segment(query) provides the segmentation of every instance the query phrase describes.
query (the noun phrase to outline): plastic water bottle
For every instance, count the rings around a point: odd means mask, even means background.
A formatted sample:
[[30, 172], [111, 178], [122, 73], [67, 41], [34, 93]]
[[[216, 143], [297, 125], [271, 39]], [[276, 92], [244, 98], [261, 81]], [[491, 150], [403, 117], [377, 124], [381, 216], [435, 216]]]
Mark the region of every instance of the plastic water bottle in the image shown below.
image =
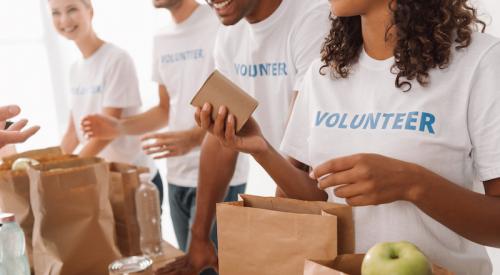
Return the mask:
[[142, 253], [149, 256], [158, 256], [162, 254], [162, 244], [160, 204], [159, 193], [158, 188], [151, 182], [148, 174], [141, 174], [140, 179], [140, 184], [136, 191], [135, 196], [137, 215], [140, 231], [140, 245]]
[[30, 269], [25, 250], [25, 240], [24, 233], [15, 220], [15, 215], [11, 213], [0, 213], [0, 275], [30, 275]]

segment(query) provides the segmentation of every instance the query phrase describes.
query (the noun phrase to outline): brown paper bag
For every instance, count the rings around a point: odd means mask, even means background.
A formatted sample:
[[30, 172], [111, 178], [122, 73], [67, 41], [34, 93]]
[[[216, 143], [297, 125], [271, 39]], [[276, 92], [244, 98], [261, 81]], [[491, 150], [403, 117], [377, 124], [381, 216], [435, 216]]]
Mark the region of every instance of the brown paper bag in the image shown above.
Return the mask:
[[[337, 256], [334, 260], [326, 261], [318, 261], [306, 260], [305, 262], [303, 275], [361, 275], [361, 267], [364, 256], [364, 254], [346, 254]], [[433, 275], [453, 275], [455, 274], [443, 268], [433, 264]]]
[[31, 183], [30, 195], [34, 217], [33, 243], [34, 267], [36, 275], [91, 275], [108, 274], [107, 266], [113, 261], [121, 257], [115, 243], [114, 232], [114, 221], [109, 198], [109, 166], [100, 158], [83, 158], [46, 164], [36, 165], [28, 170]]
[[28, 175], [26, 171], [12, 171], [11, 167], [14, 161], [22, 157], [26, 157], [34, 159], [42, 163], [46, 162], [55, 161], [66, 158], [74, 157], [75, 156], [63, 155], [60, 147], [51, 147], [51, 148], [29, 151], [13, 155], [3, 158], [0, 167], [0, 212], [7, 212], [14, 213], [17, 221], [20, 225], [24, 232], [26, 241], [26, 251], [30, 262], [30, 266], [33, 267], [32, 250], [33, 215], [30, 204], [29, 191], [30, 184]]
[[332, 259], [338, 254], [337, 247], [342, 247], [340, 251], [352, 251], [354, 247], [354, 230], [351, 207], [323, 202], [310, 202], [279, 198], [266, 198], [246, 195], [242, 195], [243, 201], [230, 203], [221, 203], [217, 205], [217, 214], [219, 249], [219, 270], [221, 274], [255, 275], [253, 274], [266, 275], [286, 274], [291, 275], [303, 275], [304, 259], [308, 258], [323, 259]]
[[115, 226], [118, 246], [122, 255], [125, 257], [133, 256], [142, 254], [140, 248], [140, 233], [137, 218], [135, 199], [135, 192], [140, 183], [139, 174], [148, 172], [147, 168], [120, 163], [110, 163], [110, 170], [111, 174], [110, 181], [110, 199], [115, 221]]

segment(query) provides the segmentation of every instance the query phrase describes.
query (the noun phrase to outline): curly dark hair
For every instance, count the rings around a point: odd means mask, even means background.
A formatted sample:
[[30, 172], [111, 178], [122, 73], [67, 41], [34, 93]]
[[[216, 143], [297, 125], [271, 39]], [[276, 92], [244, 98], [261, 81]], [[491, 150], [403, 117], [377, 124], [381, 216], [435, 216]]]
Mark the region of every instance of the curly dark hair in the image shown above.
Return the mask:
[[[456, 50], [468, 47], [471, 42], [473, 32], [481, 24], [481, 32], [484, 32], [486, 26], [484, 22], [478, 19], [476, 9], [470, 6], [466, 0], [390, 0], [389, 7], [393, 14], [393, 21], [386, 31], [386, 39], [389, 39], [389, 30], [395, 26], [396, 42], [394, 51], [395, 63], [390, 71], [396, 75], [395, 86], [399, 88], [408, 87], [403, 91], [410, 91], [412, 86], [411, 81], [415, 79], [424, 87], [429, 81], [429, 70], [436, 67], [443, 69], [449, 65], [452, 48], [454, 41]], [[360, 16], [346, 17], [335, 17], [330, 14], [331, 28], [322, 48], [321, 57], [323, 64], [319, 72], [324, 75], [324, 70], [331, 67], [331, 75], [336, 78], [347, 78], [353, 65], [358, 61], [363, 43]]]

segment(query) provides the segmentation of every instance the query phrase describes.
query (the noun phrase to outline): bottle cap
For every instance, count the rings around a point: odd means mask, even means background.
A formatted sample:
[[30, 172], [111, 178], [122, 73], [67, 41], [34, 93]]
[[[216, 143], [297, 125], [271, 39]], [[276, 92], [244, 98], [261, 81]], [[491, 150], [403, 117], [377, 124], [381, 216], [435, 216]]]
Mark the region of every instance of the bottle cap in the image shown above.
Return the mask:
[[15, 215], [12, 213], [6, 213], [0, 212], [0, 223], [8, 223], [15, 222]]

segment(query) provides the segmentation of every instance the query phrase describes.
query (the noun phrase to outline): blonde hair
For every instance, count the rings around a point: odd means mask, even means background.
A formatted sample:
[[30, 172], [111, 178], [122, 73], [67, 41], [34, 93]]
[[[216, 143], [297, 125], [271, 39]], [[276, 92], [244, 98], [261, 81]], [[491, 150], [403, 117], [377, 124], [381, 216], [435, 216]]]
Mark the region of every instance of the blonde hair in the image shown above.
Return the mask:
[[91, 1], [89, 0], [80, 0], [86, 7], [91, 8], [92, 6]]

